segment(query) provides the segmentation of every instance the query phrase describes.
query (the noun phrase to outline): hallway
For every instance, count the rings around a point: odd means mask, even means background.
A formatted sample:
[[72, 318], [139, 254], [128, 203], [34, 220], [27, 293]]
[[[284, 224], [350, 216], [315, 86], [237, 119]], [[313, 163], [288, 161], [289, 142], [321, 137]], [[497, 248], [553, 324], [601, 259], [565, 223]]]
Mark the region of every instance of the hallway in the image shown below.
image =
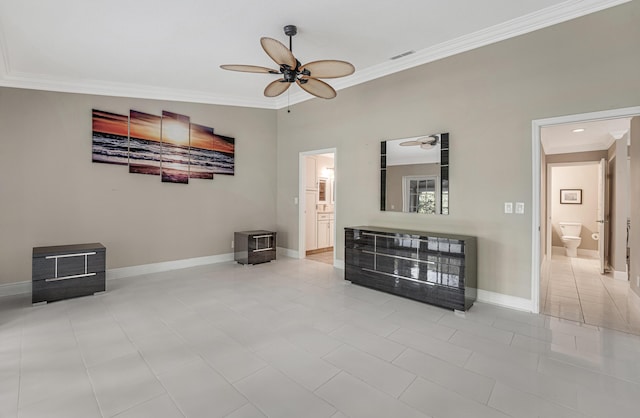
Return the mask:
[[629, 282], [613, 279], [610, 274], [600, 275], [599, 270], [599, 259], [581, 255], [577, 258], [571, 258], [554, 251], [551, 262], [547, 262], [543, 269], [540, 297], [540, 311], [545, 314], [601, 327], [605, 327], [636, 334], [640, 334], [640, 297], [629, 290]]

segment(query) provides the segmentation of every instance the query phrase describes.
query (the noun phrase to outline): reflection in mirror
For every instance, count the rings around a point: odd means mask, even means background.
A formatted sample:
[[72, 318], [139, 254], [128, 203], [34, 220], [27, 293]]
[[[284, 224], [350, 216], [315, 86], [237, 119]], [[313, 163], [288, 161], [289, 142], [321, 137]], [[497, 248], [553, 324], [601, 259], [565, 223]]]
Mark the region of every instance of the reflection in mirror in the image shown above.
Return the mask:
[[449, 214], [449, 133], [444, 133], [435, 134], [381, 141], [381, 210], [414, 213], [437, 214]]

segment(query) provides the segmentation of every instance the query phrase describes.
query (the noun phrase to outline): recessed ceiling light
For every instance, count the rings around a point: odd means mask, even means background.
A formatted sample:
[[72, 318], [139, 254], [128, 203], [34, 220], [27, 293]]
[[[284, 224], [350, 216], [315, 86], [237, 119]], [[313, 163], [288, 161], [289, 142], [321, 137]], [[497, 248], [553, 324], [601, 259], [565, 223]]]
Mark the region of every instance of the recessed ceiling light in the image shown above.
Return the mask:
[[583, 128], [576, 128], [578, 129], [573, 129], [572, 132], [574, 133], [578, 133], [583, 132], [586, 130]]

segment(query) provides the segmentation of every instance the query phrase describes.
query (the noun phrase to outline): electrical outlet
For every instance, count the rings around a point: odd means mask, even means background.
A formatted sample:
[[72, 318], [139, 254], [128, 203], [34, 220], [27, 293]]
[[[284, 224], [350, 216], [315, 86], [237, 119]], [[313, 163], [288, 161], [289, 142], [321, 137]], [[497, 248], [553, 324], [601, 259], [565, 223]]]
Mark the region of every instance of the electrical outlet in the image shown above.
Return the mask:
[[525, 209], [524, 202], [516, 202], [515, 205], [515, 213], [518, 214], [524, 214]]
[[509, 214], [513, 213], [513, 203], [511, 202], [505, 202], [504, 205], [504, 212], [505, 214]]
[[233, 250], [234, 246], [234, 240], [231, 240], [231, 247]]

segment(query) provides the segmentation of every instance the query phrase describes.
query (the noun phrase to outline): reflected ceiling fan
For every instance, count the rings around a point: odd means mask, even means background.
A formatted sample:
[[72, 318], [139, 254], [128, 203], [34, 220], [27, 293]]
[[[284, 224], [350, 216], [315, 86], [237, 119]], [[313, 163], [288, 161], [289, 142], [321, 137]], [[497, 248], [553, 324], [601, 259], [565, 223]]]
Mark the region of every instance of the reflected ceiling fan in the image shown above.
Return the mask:
[[438, 143], [440, 139], [440, 135], [430, 135], [428, 136], [420, 137], [414, 140], [405, 141], [399, 144], [401, 146], [419, 146], [423, 149], [431, 149], [435, 147]]
[[329, 99], [336, 97], [337, 93], [330, 85], [318, 79], [338, 78], [353, 74], [355, 70], [354, 66], [348, 62], [337, 60], [323, 60], [315, 61], [302, 65], [295, 57], [292, 52], [292, 37], [296, 35], [298, 28], [294, 25], [286, 25], [283, 32], [289, 37], [289, 48], [273, 38], [263, 37], [260, 40], [262, 47], [269, 57], [279, 66], [278, 70], [265, 67], [250, 65], [220, 65], [222, 69], [234, 71], [282, 75], [282, 77], [268, 84], [264, 91], [264, 95], [268, 97], [276, 97], [283, 93], [295, 82], [304, 90], [313, 95], [320, 98]]

